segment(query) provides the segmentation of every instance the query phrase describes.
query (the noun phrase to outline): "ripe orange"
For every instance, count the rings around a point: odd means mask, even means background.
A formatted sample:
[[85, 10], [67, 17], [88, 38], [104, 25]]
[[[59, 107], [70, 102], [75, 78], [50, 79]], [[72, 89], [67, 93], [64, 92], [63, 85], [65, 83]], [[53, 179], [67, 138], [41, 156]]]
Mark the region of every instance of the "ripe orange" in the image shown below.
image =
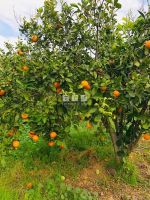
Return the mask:
[[107, 88], [107, 86], [101, 86], [100, 88], [101, 92], [104, 92], [102, 93], [106, 92]]
[[59, 94], [62, 92], [62, 88], [57, 88], [56, 93]]
[[55, 132], [50, 132], [50, 138], [54, 139], [55, 138], [57, 137], [57, 133]]
[[150, 49], [150, 40], [147, 41], [146, 40], [144, 44], [146, 48]]
[[1, 89], [0, 92], [0, 96], [4, 96], [6, 92], [4, 91], [6, 90]]
[[27, 184], [26, 187], [28, 189], [32, 189], [33, 188], [33, 184], [31, 182]]
[[59, 88], [60, 88], [60, 83], [58, 82], [54, 82], [54, 84], [53, 84], [56, 89]]
[[32, 138], [34, 142], [37, 142], [39, 140], [39, 136], [37, 135], [33, 135]]
[[144, 134], [143, 138], [146, 140], [150, 140], [150, 135], [148, 134]]
[[22, 119], [28, 119], [29, 115], [28, 117], [28, 114], [24, 113], [22, 114], [21, 115]]
[[84, 87], [89, 85], [88, 81], [84, 80], [80, 83], [82, 84], [80, 85]]
[[30, 131], [29, 134], [30, 138], [31, 138], [35, 135], [37, 134], [33, 131]]
[[91, 89], [91, 86], [89, 85], [85, 86], [84, 85], [84, 89], [89, 90]]
[[31, 39], [33, 43], [34, 42], [37, 42], [38, 40], [38, 36], [36, 35], [32, 35]]
[[89, 121], [88, 123], [87, 121], [86, 128], [90, 128], [89, 129], [93, 127], [91, 123]]
[[116, 89], [113, 93], [114, 98], [115, 97], [119, 97], [120, 96], [120, 92], [117, 90]]
[[21, 69], [24, 71], [28, 71], [29, 69], [29, 67], [27, 66], [23, 66]]
[[52, 147], [55, 146], [55, 142], [51, 141], [49, 143], [48, 141], [48, 146]]
[[21, 143], [17, 140], [14, 140], [12, 144], [12, 145], [15, 149], [19, 148], [20, 144]]
[[20, 49], [17, 51], [18, 55], [23, 55], [25, 53]]
[[89, 81], [83, 80], [81, 83], [81, 85], [84, 89], [89, 90], [91, 89], [91, 87], [89, 83], [87, 82]]

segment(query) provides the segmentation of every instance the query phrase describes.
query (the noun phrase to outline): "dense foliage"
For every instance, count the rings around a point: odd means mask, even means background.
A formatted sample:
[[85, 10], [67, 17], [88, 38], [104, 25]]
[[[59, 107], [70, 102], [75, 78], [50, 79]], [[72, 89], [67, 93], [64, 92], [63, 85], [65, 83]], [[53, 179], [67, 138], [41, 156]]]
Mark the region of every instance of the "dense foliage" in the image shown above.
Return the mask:
[[[71, 123], [78, 124], [81, 118], [93, 125], [88, 128], [98, 125], [97, 131], [98, 135], [105, 131], [109, 133], [112, 139], [115, 151], [120, 156], [130, 152], [138, 140], [143, 131], [148, 131], [150, 122], [148, 117], [149, 95], [150, 88], [149, 79], [150, 60], [149, 55], [149, 48], [144, 46], [144, 42], [150, 39], [149, 23], [150, 19], [150, 13], [142, 13], [134, 22], [127, 18], [124, 18], [124, 24], [117, 24], [116, 16], [116, 12], [121, 6], [117, 0], [82, 0], [82, 3], [68, 5], [62, 2], [62, 8], [60, 12], [56, 11], [56, 2], [53, 0], [46, 0], [43, 7], [39, 8], [35, 16], [28, 21], [25, 19], [20, 27], [20, 31], [23, 39], [19, 40], [15, 47], [7, 43], [7, 52], [1, 51], [0, 64], [0, 89], [4, 91], [4, 94], [0, 96], [0, 128], [4, 131], [4, 135], [14, 127], [19, 131], [19, 127], [24, 123], [28, 125], [28, 131], [34, 130], [36, 133], [48, 136], [49, 131], [56, 131], [60, 138], [65, 137], [69, 129]], [[78, 103], [67, 106], [63, 105], [62, 95], [80, 95], [85, 95], [87, 96], [87, 103]], [[22, 112], [29, 115], [25, 118], [21, 117]], [[88, 81], [83, 83], [84, 80]]]

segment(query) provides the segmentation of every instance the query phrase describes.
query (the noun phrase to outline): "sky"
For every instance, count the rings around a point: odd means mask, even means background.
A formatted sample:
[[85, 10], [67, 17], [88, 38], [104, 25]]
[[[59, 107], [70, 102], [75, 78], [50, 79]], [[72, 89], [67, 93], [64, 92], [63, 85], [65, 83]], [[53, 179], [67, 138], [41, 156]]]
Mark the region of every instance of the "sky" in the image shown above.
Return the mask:
[[[33, 16], [36, 12], [36, 9], [43, 5], [44, 1], [45, 0], [0, 0], [0, 48], [4, 48], [4, 42], [7, 41], [14, 43], [16, 42], [19, 35], [18, 27], [20, 22], [23, 17], [29, 18]], [[137, 10], [141, 8], [142, 6], [146, 11], [147, 7], [147, 0], [119, 0], [119, 1], [122, 5], [122, 9], [118, 11], [118, 21], [121, 22], [122, 17], [127, 15], [127, 14], [131, 9], [132, 11], [134, 16], [137, 16], [138, 14]], [[79, 2], [82, 0], [64, 0], [68, 3], [74, 3]]]

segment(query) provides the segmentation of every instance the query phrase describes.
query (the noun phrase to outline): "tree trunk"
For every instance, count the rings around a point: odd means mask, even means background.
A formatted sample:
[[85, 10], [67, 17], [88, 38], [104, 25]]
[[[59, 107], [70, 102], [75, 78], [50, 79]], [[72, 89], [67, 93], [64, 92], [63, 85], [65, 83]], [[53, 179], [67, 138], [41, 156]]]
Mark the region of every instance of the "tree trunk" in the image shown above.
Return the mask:
[[116, 133], [111, 129], [113, 128], [109, 128], [109, 134], [110, 134], [113, 146], [115, 155], [115, 157], [117, 164], [121, 164], [122, 163], [122, 159], [119, 155], [118, 157], [118, 154], [119, 149], [116, 143], [117, 142], [117, 138]]
[[115, 130], [112, 129], [114, 128], [112, 128], [110, 123], [108, 122], [110, 121], [105, 120], [104, 122], [104, 126], [105, 126], [107, 130], [110, 135], [113, 146], [115, 157], [117, 164], [121, 164], [122, 162], [122, 157], [118, 156], [119, 149], [116, 143], [117, 141], [117, 135]]

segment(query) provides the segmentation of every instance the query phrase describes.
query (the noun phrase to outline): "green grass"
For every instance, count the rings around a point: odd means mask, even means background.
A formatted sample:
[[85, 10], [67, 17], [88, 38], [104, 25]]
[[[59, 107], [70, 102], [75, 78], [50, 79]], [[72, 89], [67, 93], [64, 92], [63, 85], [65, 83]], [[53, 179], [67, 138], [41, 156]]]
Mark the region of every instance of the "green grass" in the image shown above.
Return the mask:
[[132, 162], [127, 159], [124, 159], [124, 162], [122, 166], [121, 165], [117, 172], [119, 176], [124, 182], [134, 186], [137, 185], [138, 181], [138, 179], [139, 173], [137, 168]]
[[6, 189], [3, 185], [3, 187], [0, 187], [0, 199], [3, 200], [17, 200], [19, 198], [17, 192], [15, 192], [7, 188]]
[[[97, 194], [93, 194], [85, 190], [78, 188], [79, 189], [74, 188], [69, 185], [64, 183], [66, 173], [63, 177], [59, 171], [59, 174], [56, 168], [53, 172], [52, 169], [47, 170], [47, 171], [46, 175], [42, 175], [39, 171], [34, 169], [34, 174], [32, 174], [32, 177], [29, 173], [32, 171], [25, 169], [20, 162], [16, 162], [13, 168], [9, 166], [5, 172], [5, 173], [1, 174], [0, 179], [0, 199], [5, 200], [50, 200], [48, 199], [54, 200], [58, 200], [62, 199], [69, 200], [96, 200], [97, 198]], [[33, 186], [33, 188], [31, 189], [27, 189], [26, 186], [28, 182], [32, 182]], [[51, 166], [52, 168], [55, 166]], [[45, 168], [44, 171], [46, 170]]]
[[[69, 200], [97, 200], [97, 194], [90, 193], [89, 191], [79, 188], [75, 188], [70, 185], [70, 181], [77, 181], [77, 177], [83, 170], [91, 165], [91, 160], [96, 158], [96, 162], [100, 161], [104, 170], [104, 177], [95, 180], [95, 184], [99, 185], [102, 188], [108, 187], [110, 181], [112, 177], [107, 173], [107, 168], [114, 168], [116, 172], [114, 179], [132, 186], [138, 185], [138, 170], [132, 162], [126, 159], [124, 160], [124, 164], [121, 166], [116, 165], [113, 149], [109, 136], [105, 133], [97, 133], [97, 127], [88, 130], [84, 121], [79, 127], [71, 126], [69, 136], [65, 140], [66, 148], [62, 150], [55, 148], [51, 150], [42, 138], [38, 143], [34, 143], [30, 140], [24, 140], [20, 148], [17, 150], [10, 149], [5, 152], [5, 148], [0, 149], [1, 154], [0, 165], [0, 200], [62, 200], [60, 199]], [[92, 148], [92, 155], [82, 155], [82, 153], [87, 151]], [[27, 189], [26, 186], [31, 181], [33, 185], [33, 189]], [[69, 179], [69, 182], [65, 181]]]

